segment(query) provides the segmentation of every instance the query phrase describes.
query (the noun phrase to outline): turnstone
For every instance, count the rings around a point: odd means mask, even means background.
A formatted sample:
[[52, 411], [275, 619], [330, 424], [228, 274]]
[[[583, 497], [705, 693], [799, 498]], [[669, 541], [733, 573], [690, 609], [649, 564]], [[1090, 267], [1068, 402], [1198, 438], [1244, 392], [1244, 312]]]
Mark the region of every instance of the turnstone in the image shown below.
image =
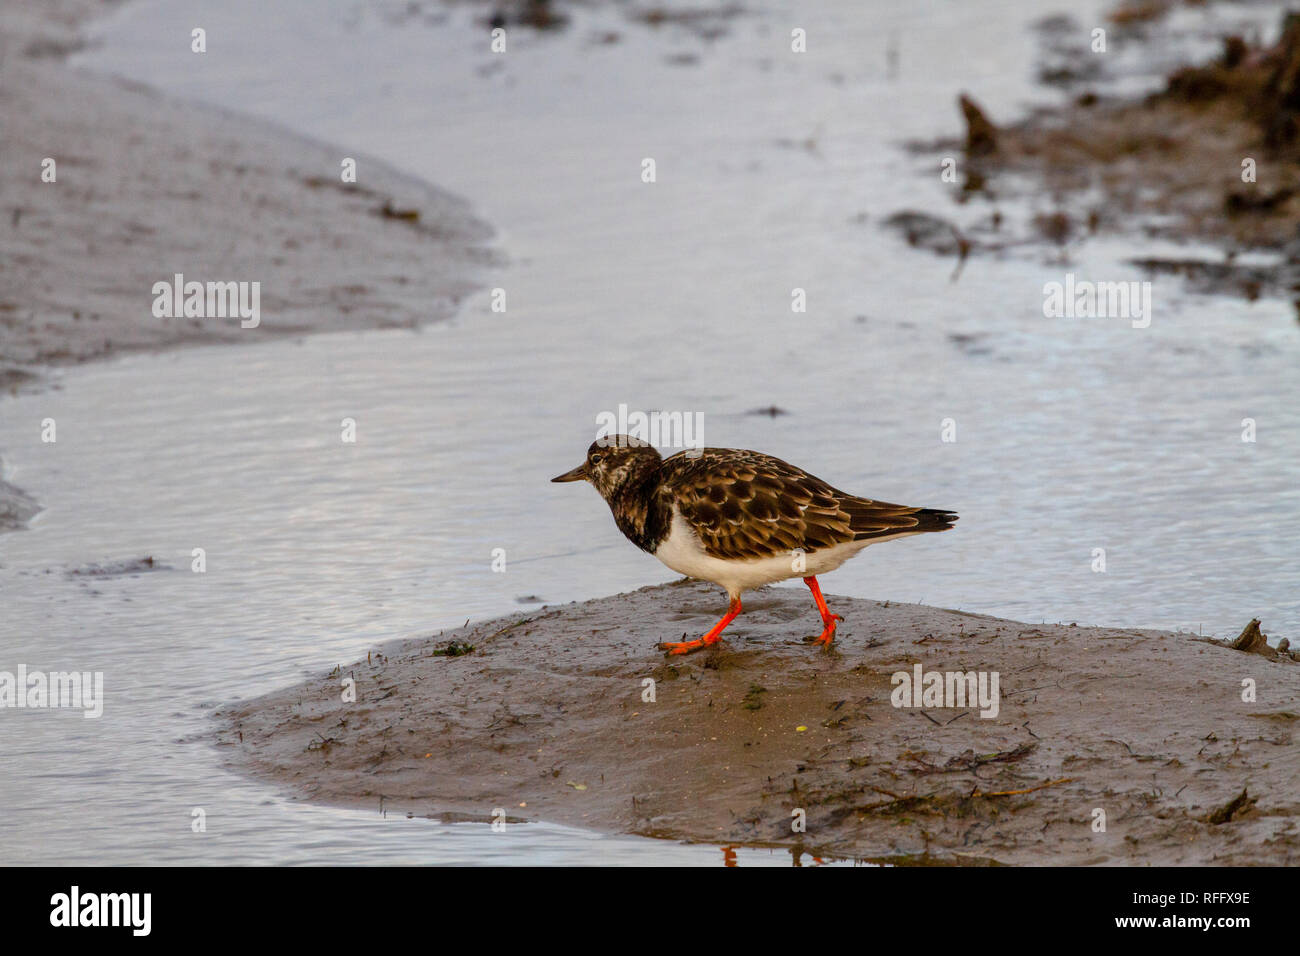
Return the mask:
[[589, 448], [583, 464], [551, 480], [555, 482], [590, 481], [610, 506], [617, 525], [628, 539], [678, 573], [722, 585], [729, 597], [728, 613], [700, 639], [660, 644], [668, 653], [683, 654], [715, 644], [724, 628], [740, 613], [742, 592], [798, 576], [810, 589], [825, 627], [816, 643], [829, 646], [841, 617], [828, 610], [817, 580], [871, 544], [920, 533], [947, 530], [958, 517], [954, 512], [892, 504], [850, 495], [775, 457], [748, 450], [707, 448], [681, 452], [665, 459], [649, 444], [623, 434], [596, 440]]

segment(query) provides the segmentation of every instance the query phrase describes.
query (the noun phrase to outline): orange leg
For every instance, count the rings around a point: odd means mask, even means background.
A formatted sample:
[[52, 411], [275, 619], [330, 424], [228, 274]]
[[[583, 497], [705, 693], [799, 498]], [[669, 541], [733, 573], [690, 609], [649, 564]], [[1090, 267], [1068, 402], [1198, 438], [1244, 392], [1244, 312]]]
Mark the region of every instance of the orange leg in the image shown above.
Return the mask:
[[824, 630], [815, 643], [828, 647], [834, 639], [837, 621], [843, 621], [843, 617], [832, 613], [827, 606], [815, 576], [803, 578], [803, 582], [808, 586], [815, 600], [824, 625]]
[[664, 650], [671, 654], [685, 654], [711, 645], [717, 642], [723, 629], [741, 612], [741, 601], [737, 598], [730, 601], [728, 613], [707, 633], [700, 639], [682, 642], [664, 642], [659, 645], [660, 649]]

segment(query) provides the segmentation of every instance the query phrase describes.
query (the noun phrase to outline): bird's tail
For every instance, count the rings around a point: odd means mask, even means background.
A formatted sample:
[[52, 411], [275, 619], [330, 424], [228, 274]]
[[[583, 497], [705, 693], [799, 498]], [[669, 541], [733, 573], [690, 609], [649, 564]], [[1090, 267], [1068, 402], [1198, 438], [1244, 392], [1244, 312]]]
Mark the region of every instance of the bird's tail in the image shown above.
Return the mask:
[[857, 540], [948, 530], [958, 518], [956, 513], [942, 509], [920, 508], [858, 498], [847, 498], [840, 501], [840, 507], [849, 515], [851, 528]]
[[930, 532], [949, 530], [957, 520], [959, 516], [954, 512], [942, 509], [933, 509], [925, 508], [917, 511], [912, 517], [918, 520], [917, 531], [922, 532]]

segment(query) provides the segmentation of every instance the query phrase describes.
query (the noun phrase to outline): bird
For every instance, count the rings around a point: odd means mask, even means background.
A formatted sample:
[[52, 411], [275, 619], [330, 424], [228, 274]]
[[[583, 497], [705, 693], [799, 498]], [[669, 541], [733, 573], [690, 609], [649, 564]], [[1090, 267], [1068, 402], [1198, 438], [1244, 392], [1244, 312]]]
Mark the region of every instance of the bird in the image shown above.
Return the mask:
[[798, 467], [762, 452], [725, 448], [691, 448], [664, 458], [651, 444], [632, 436], [618, 434], [598, 438], [589, 448], [581, 465], [550, 480], [557, 482], [588, 481], [609, 505], [617, 526], [631, 542], [680, 574], [721, 585], [729, 598], [727, 613], [706, 634], [695, 640], [661, 643], [659, 647], [671, 655], [690, 653], [716, 644], [723, 630], [741, 613], [743, 592], [799, 576], [812, 593], [824, 627], [815, 644], [830, 647], [842, 616], [830, 612], [816, 577], [833, 571], [869, 545], [906, 536], [948, 530], [959, 517], [950, 510], [898, 505], [845, 493]]

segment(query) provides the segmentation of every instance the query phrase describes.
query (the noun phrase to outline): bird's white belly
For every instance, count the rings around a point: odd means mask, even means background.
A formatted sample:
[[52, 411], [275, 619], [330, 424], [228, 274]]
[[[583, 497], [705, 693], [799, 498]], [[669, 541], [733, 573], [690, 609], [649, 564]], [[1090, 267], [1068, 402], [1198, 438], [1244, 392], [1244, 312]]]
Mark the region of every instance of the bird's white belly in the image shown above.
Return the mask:
[[850, 542], [802, 555], [802, 565], [797, 560], [799, 555], [788, 552], [769, 557], [743, 561], [720, 559], [707, 554], [697, 536], [678, 512], [674, 512], [669, 534], [655, 552], [655, 556], [670, 569], [687, 576], [716, 583], [727, 589], [732, 595], [779, 581], [797, 577], [806, 577], [827, 573], [837, 568], [870, 544], [895, 537]]

